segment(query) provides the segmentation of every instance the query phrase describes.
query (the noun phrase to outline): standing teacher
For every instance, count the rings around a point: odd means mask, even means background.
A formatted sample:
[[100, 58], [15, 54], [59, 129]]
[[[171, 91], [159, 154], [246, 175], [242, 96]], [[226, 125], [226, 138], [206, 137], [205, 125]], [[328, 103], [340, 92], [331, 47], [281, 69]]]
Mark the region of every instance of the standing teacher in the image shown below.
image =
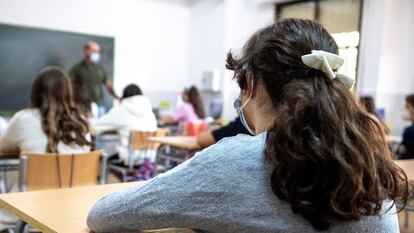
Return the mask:
[[103, 115], [106, 111], [104, 104], [103, 97], [103, 86], [105, 86], [108, 91], [114, 98], [119, 99], [119, 97], [114, 93], [112, 82], [107, 79], [107, 75], [105, 70], [103, 66], [99, 64], [100, 58], [100, 48], [99, 44], [93, 41], [88, 41], [84, 46], [84, 59], [78, 63], [73, 66], [70, 71], [70, 76], [75, 87], [85, 87], [73, 91], [88, 91], [90, 96], [91, 100], [98, 105], [99, 109], [99, 115]]

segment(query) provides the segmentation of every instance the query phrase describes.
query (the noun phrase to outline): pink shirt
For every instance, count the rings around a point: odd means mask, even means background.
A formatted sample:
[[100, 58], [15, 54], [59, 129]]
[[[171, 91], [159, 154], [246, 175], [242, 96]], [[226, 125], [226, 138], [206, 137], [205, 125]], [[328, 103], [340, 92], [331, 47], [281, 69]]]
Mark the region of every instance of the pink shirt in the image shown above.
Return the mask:
[[193, 107], [190, 103], [184, 102], [175, 110], [175, 111], [173, 115], [171, 116], [175, 122], [185, 122], [200, 123], [204, 121], [204, 119], [199, 118], [195, 112], [194, 108]]

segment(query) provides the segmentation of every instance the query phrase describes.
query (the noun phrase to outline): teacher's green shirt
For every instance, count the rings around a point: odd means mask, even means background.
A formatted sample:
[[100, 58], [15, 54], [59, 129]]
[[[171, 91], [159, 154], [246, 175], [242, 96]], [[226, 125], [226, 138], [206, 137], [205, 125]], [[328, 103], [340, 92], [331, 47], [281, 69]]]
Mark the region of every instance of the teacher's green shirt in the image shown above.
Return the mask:
[[103, 103], [103, 87], [102, 87], [104, 83], [107, 79], [107, 75], [105, 70], [102, 65], [98, 64], [88, 64], [84, 61], [81, 61], [73, 66], [70, 71], [70, 76], [73, 82], [80, 83], [86, 86], [90, 93], [92, 101], [98, 104], [98, 105]]

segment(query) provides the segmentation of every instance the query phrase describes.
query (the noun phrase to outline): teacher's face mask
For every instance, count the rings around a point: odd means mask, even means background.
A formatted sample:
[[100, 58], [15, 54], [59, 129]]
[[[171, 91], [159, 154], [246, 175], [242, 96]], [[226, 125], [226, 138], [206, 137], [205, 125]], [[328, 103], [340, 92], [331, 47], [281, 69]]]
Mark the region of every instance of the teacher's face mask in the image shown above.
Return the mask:
[[90, 57], [91, 62], [95, 63], [95, 64], [99, 62], [100, 60], [100, 53], [92, 53]]

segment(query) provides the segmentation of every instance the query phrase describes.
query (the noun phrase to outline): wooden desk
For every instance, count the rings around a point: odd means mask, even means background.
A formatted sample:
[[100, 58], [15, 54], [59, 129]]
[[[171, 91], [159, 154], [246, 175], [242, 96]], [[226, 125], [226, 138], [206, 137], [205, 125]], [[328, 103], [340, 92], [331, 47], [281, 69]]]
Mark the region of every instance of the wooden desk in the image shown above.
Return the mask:
[[74, 188], [60, 189], [15, 193], [6, 194], [0, 195], [0, 207], [4, 208], [8, 210], [24, 221], [38, 228], [43, 232], [68, 232], [90, 232], [86, 225], [87, 214], [94, 203], [107, 194], [131, 187], [138, 186], [144, 184], [143, 182], [134, 182], [130, 183], [125, 183], [105, 185]]
[[398, 144], [402, 142], [402, 138], [401, 136], [391, 135], [387, 135], [386, 138], [388, 143], [398, 143]]
[[[145, 184], [145, 182], [131, 182], [129, 183], [112, 184], [106, 185], [81, 187], [77, 188], [59, 189], [6, 194], [0, 195], [0, 207], [7, 209], [24, 221], [36, 227], [46, 233], [56, 232], [63, 233], [83, 233], [90, 232], [86, 225], [87, 214], [92, 206], [100, 199], [107, 194], [119, 191], [127, 188], [139, 186]], [[144, 232], [193, 232], [188, 230], [156, 230]]]
[[408, 159], [406, 160], [395, 160], [396, 164], [402, 168], [406, 174], [410, 183], [413, 184], [414, 184], [414, 159]]
[[167, 145], [175, 147], [181, 149], [194, 150], [198, 150], [202, 148], [198, 145], [198, 144], [195, 136], [166, 136], [164, 137], [149, 137], [148, 140], [154, 142], [164, 144], [162, 145]]

